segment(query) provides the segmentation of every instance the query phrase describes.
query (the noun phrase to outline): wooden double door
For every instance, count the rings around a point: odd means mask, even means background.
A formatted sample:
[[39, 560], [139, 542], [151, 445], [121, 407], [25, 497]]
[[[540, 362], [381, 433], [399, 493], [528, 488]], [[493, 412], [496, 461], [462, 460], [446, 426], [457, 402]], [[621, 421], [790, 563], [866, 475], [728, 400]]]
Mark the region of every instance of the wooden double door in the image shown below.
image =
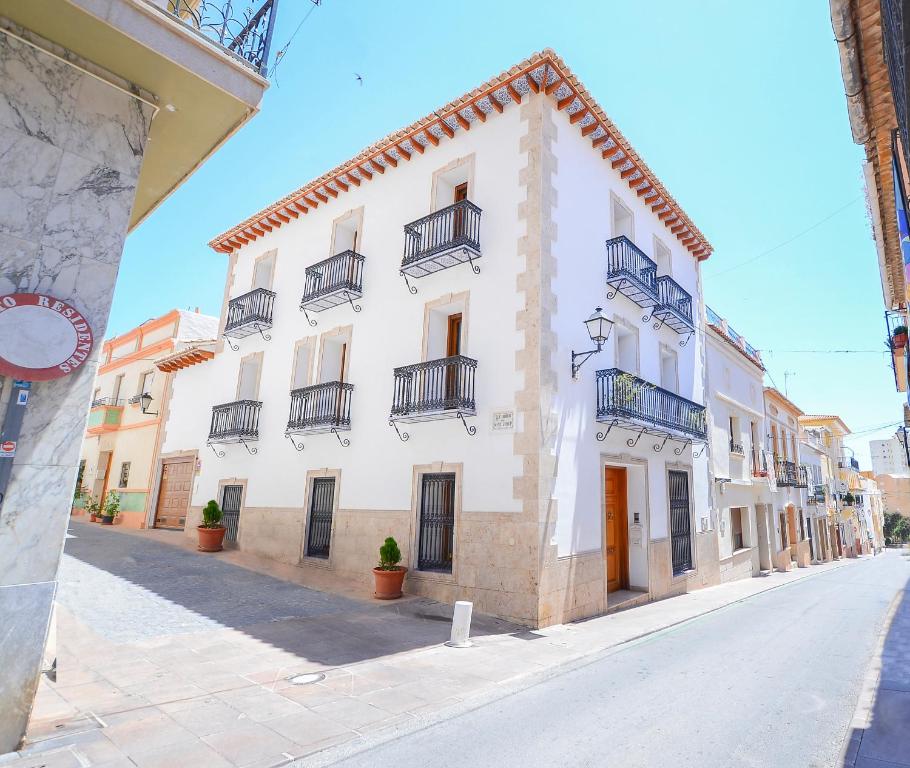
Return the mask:
[[627, 472], [626, 468], [604, 467], [604, 514], [607, 584], [607, 593], [629, 588], [629, 553], [628, 530], [627, 485]]
[[177, 461], [167, 461], [162, 464], [161, 478], [155, 514], [155, 527], [166, 528], [183, 529], [191, 494], [194, 470], [194, 463], [192, 459]]

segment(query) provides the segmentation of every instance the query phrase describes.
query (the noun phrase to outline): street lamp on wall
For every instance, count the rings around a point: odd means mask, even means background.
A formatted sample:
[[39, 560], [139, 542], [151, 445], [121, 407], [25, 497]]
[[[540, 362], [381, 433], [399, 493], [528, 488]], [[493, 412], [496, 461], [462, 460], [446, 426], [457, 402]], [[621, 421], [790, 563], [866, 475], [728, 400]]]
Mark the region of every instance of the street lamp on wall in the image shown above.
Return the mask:
[[601, 351], [604, 344], [607, 340], [614, 324], [611, 320], [604, 316], [601, 307], [596, 307], [595, 311], [584, 323], [590, 338], [597, 348], [587, 351], [576, 353], [573, 349], [571, 367], [573, 379], [577, 379], [579, 369], [591, 356]]
[[149, 393], [145, 392], [140, 396], [140, 402], [142, 414], [157, 416], [159, 415], [158, 411], [153, 413], [147, 410], [153, 399]]

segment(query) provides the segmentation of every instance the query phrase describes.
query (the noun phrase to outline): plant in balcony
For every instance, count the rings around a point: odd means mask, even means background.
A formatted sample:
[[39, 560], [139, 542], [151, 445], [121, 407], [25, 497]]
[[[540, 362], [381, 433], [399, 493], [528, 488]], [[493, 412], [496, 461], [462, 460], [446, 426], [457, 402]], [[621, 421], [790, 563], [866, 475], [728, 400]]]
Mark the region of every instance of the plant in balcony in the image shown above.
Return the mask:
[[120, 495], [115, 491], [109, 491], [104, 503], [101, 512], [101, 521], [102, 525], [112, 525], [115, 518], [120, 513]]
[[198, 535], [198, 550], [205, 552], [216, 552], [223, 550], [223, 541], [226, 530], [221, 524], [223, 513], [216, 500], [210, 500], [202, 510], [202, 523], [197, 527]]
[[855, 498], [852, 493], [848, 492], [843, 497], [843, 501], [845, 505], [850, 506], [854, 505]]
[[401, 553], [396, 540], [389, 536], [379, 550], [379, 565], [373, 569], [375, 589], [374, 596], [378, 599], [395, 599], [401, 597], [403, 580], [408, 569], [399, 565], [401, 558]]
[[901, 349], [907, 346], [908, 338], [908, 330], [906, 325], [899, 325], [894, 328], [892, 332], [891, 343], [892, 349]]

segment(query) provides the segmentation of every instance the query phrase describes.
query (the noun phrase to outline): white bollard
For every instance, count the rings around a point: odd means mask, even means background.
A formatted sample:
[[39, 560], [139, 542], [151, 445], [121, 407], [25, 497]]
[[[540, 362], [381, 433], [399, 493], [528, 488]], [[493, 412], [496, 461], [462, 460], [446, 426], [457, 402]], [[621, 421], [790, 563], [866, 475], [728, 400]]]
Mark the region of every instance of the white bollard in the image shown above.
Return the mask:
[[472, 603], [467, 601], [456, 601], [454, 608], [450, 640], [444, 644], [449, 647], [462, 648], [473, 646], [469, 639], [472, 610]]

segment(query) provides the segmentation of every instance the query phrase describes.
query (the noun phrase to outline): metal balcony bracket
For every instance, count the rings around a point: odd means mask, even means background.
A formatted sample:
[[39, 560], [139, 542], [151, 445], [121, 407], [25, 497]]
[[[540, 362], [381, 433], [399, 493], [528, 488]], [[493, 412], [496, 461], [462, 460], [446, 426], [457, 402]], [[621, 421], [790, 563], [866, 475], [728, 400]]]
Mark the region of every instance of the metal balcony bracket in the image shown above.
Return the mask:
[[361, 312], [362, 308], [360, 305], [355, 305], [351, 295], [348, 291], [343, 291], [346, 298], [351, 305], [353, 309], [353, 311], [357, 313]]
[[670, 435], [665, 435], [663, 441], [659, 444], [655, 444], [653, 447], [654, 452], [659, 453], [662, 451], [670, 437]]
[[610, 290], [607, 291], [606, 298], [611, 301], [617, 294], [621, 289], [626, 281], [625, 278], [619, 280], [618, 284], [614, 286], [610, 286]]
[[242, 439], [238, 441], [245, 447], [249, 454], [254, 455], [258, 453], [258, 448], [254, 447], [255, 446], [250, 446], [248, 442]]
[[463, 252], [467, 257], [470, 264], [472, 270], [474, 274], [480, 274], [480, 268], [475, 264], [471, 254], [468, 249], [463, 249]]
[[305, 308], [301, 305], [300, 310], [303, 312], [308, 323], [312, 327], [316, 327], [318, 322], [314, 319], [311, 319]]
[[467, 433], [471, 436], [476, 435], [476, 426], [467, 424], [464, 416], [462, 412], [458, 411], [455, 416], [460, 419]]
[[216, 449], [213, 443], [208, 442], [207, 444], [212, 450], [218, 458], [223, 458], [225, 455], [225, 451], [220, 451]]
[[407, 274], [402, 271], [400, 273], [403, 278], [404, 278], [406, 285], [408, 289], [411, 294], [417, 294], [417, 290], [416, 286], [412, 286], [408, 280]]
[[227, 335], [223, 334], [222, 335], [224, 339], [230, 348], [234, 351], [239, 351], [239, 345], [235, 345]]
[[692, 445], [692, 440], [686, 439], [680, 447], [674, 449], [674, 455], [680, 456], [683, 452], [688, 446]]
[[637, 435], [634, 439], [630, 438], [626, 441], [628, 447], [635, 447], [639, 441], [646, 430], [642, 429]]
[[[663, 315], [652, 326], [654, 330], [659, 330], [664, 324], [666, 319], [666, 315]], [[653, 317], [653, 311], [652, 314]]]
[[681, 347], [685, 347], [690, 339], [694, 336], [694, 331], [690, 333], [683, 340], [679, 342], [679, 346]]
[[653, 314], [649, 313], [643, 316], [642, 317], [642, 322], [647, 323], [651, 320], [652, 315]]
[[401, 432], [398, 427], [394, 420], [390, 420], [388, 424], [394, 428], [399, 438], [402, 442], [406, 442], [410, 439], [410, 435], [406, 432]]
[[603, 442], [609, 434], [613, 427], [617, 426], [618, 422], [619, 421], [615, 420], [610, 423], [606, 431], [604, 432], [597, 432], [595, 436], [597, 441]]
[[350, 440], [346, 438], [343, 439], [340, 435], [339, 431], [334, 427], [330, 429], [331, 433], [335, 435], [339, 442], [342, 447], [350, 447]]
[[257, 322], [256, 328], [264, 340], [269, 341], [272, 339], [271, 335], [264, 332], [262, 327]]
[[286, 432], [285, 436], [292, 444], [297, 451], [303, 451], [305, 446], [303, 442], [297, 443], [291, 434]]
[[700, 458], [701, 456], [704, 452], [707, 446], [707, 443], [703, 443], [697, 452], [693, 452], [693, 458]]

